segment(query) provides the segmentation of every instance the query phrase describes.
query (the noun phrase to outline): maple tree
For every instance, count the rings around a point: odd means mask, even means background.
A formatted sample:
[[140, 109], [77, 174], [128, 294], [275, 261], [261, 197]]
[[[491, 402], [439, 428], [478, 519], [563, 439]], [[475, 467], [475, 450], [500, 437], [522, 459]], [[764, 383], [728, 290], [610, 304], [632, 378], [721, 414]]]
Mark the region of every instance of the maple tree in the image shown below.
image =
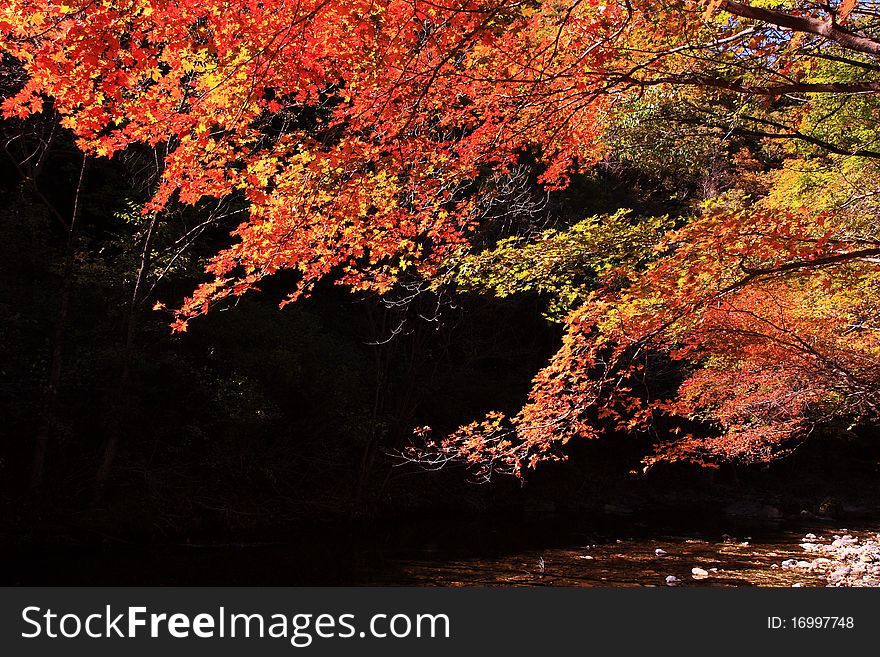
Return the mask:
[[[620, 128], [642, 109], [670, 105], [682, 122], [786, 145], [804, 162], [817, 150], [838, 157], [838, 172], [877, 158], [874, 95], [880, 89], [876, 8], [870, 2], [635, 0], [550, 2], [387, 0], [205, 0], [12, 0], [0, 9], [0, 49], [24, 68], [28, 79], [1, 105], [6, 116], [23, 117], [53, 107], [88, 156], [109, 157], [138, 143], [153, 148], [164, 170], [146, 212], [160, 213], [171, 204], [235, 196], [247, 204], [249, 217], [234, 233], [237, 242], [211, 260], [206, 281], [178, 309], [173, 327], [182, 332], [190, 319], [257, 287], [261, 279], [284, 269], [299, 273], [287, 301], [299, 298], [325, 276], [356, 289], [386, 292], [403, 275], [433, 278], [462, 257], [513, 167], [529, 161], [546, 190], [563, 189], [574, 171], [588, 168], [611, 153]], [[632, 431], [662, 414], [706, 420], [719, 430], [713, 437], [684, 436], [661, 445], [653, 459], [767, 458], [829, 418], [869, 419], [876, 411], [878, 353], [872, 325], [877, 299], [874, 271], [880, 242], [863, 212], [858, 219], [835, 197], [822, 212], [800, 209], [784, 172], [766, 184], [767, 198], [704, 209], [676, 231], [629, 230], [652, 245], [650, 253], [592, 263], [589, 286], [549, 286], [568, 295], [554, 311], [571, 304], [563, 347], [536, 379], [528, 405], [509, 421], [496, 413], [437, 442], [425, 458], [465, 459], [484, 472], [515, 471], [561, 454], [556, 446], [574, 437], [595, 437], [609, 426]], [[563, 237], [545, 234], [542, 247], [576, 260], [606, 248], [612, 220], [605, 217]], [[675, 395], [654, 399], [645, 374], [659, 358], [682, 362], [687, 375]], [[851, 118], [849, 126], [828, 121], [835, 112]], [[542, 284], [540, 266], [523, 277]]]
[[[880, 240], [843, 231], [830, 217], [808, 213], [753, 210], [747, 213], [711, 212], [668, 234], [655, 245], [661, 255], [643, 270], [617, 266], [602, 273], [603, 284], [569, 314], [563, 346], [535, 380], [528, 404], [512, 419], [495, 412], [438, 442], [426, 458], [438, 463], [450, 458], [470, 460], [485, 477], [498, 470], [520, 474], [523, 467], [560, 456], [559, 446], [576, 437], [596, 437], [608, 432], [644, 429], [660, 415], [706, 421], [720, 430], [707, 436], [682, 431], [688, 422], [679, 422], [646, 462], [687, 459], [710, 464], [716, 459], [769, 460], [791, 447], [791, 440], [834, 418], [875, 419], [880, 399], [880, 348], [873, 327], [878, 307], [877, 268]], [[658, 358], [685, 363], [683, 384], [670, 396], [654, 398], [650, 370], [659, 369]]]

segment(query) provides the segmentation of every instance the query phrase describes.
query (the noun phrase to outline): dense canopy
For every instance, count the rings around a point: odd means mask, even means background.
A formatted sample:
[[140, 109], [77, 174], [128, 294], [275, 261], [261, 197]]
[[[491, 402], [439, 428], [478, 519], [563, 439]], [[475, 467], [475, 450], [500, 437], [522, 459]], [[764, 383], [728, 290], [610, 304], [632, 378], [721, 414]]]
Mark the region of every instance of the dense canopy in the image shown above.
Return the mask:
[[[184, 331], [189, 320], [283, 269], [298, 272], [290, 301], [327, 276], [356, 289], [386, 292], [403, 277], [474, 280], [473, 268], [503, 262], [489, 291], [514, 292], [520, 282], [556, 294], [554, 311], [567, 325], [562, 348], [534, 381], [528, 404], [511, 419], [494, 413], [418, 451], [423, 460], [464, 459], [484, 474], [522, 469], [559, 456], [568, 439], [663, 426], [654, 459], [772, 459], [820, 425], [875, 421], [880, 392], [880, 348], [877, 331], [880, 236], [876, 220], [880, 54], [880, 8], [873, 2], [621, 0], [509, 1], [339, 0], [10, 0], [0, 10], [0, 48], [21, 70], [18, 89], [2, 102], [8, 118], [53, 111], [89, 156], [108, 157], [132, 147], [150, 147], [164, 169], [146, 212], [207, 199], [237, 198], [249, 215], [207, 269], [211, 277], [177, 311], [174, 327]], [[524, 165], [548, 193], [610, 158], [638, 159], [662, 143], [662, 131], [676, 144], [749, 138], [752, 149], [733, 154], [737, 179], [673, 221], [618, 214], [499, 246], [503, 251], [471, 253], [513, 171]], [[656, 383], [672, 370], [680, 381], [672, 389]], [[659, 132], [643, 131], [645, 119], [663, 124]]]

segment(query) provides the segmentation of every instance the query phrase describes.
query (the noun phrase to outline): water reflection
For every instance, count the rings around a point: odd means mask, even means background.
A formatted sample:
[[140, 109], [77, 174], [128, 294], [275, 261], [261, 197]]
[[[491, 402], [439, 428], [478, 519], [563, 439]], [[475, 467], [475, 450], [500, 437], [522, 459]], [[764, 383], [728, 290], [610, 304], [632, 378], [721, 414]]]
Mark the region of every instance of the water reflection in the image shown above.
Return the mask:
[[876, 531], [876, 525], [847, 528], [834, 526], [733, 528], [713, 525], [692, 532], [690, 523], [663, 527], [631, 520], [578, 519], [576, 524], [560, 520], [542, 524], [526, 524], [516, 521], [439, 524], [430, 522], [389, 525], [369, 531], [336, 530], [330, 532], [304, 531], [286, 536], [212, 543], [208, 541], [155, 544], [116, 543], [36, 544], [0, 547], [0, 580], [6, 585], [281, 585], [526, 586], [668, 586], [668, 579], [677, 586], [825, 586], [823, 575], [777, 567], [785, 560], [806, 558], [800, 543], [807, 531], [827, 535]]
[[[800, 544], [804, 532], [791, 530], [758, 537], [722, 537], [715, 539], [668, 535], [611, 540], [597, 543], [585, 542], [566, 547], [535, 548], [515, 553], [464, 557], [434, 549], [428, 549], [384, 560], [383, 572], [368, 573], [368, 583], [428, 586], [666, 586], [668, 578], [677, 586], [765, 586], [788, 587], [798, 582], [808, 586], [825, 586], [821, 576], [783, 570], [777, 566], [786, 559], [804, 557]], [[693, 568], [705, 570], [708, 576], [694, 576]]]

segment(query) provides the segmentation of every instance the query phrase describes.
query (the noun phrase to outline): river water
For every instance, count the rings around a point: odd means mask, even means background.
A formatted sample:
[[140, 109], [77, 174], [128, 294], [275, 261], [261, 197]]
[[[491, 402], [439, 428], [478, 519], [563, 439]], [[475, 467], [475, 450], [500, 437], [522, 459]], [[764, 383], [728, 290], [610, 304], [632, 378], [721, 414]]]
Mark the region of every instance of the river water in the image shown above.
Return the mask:
[[[441, 586], [668, 586], [667, 577], [677, 577], [676, 586], [791, 586], [797, 582], [807, 586], [824, 586], [824, 578], [782, 569], [779, 565], [787, 559], [804, 559], [804, 552], [800, 545], [804, 532], [799, 530], [765, 531], [740, 535], [658, 534], [649, 536], [618, 538], [586, 535], [568, 545], [529, 549], [508, 553], [472, 556], [441, 550], [414, 551], [386, 561], [384, 570], [366, 578], [372, 583]], [[693, 578], [694, 567], [706, 571], [708, 576]]]
[[[800, 543], [808, 531], [827, 537], [848, 533], [858, 536], [877, 530], [877, 525], [845, 526], [841, 524], [749, 527], [716, 526], [693, 531], [686, 523], [674, 529], [659, 521], [639, 522], [624, 518], [595, 522], [535, 524], [471, 522], [441, 526], [431, 522], [322, 534], [306, 528], [281, 541], [238, 540], [233, 542], [190, 541], [144, 545], [106, 540], [98, 543], [39, 545], [2, 549], [2, 584], [207, 585], [338, 585], [475, 586], [667, 586], [667, 578], [675, 576], [678, 586], [825, 586], [822, 575], [791, 571], [778, 566], [785, 560], [806, 558]], [[695, 580], [691, 571], [696, 567], [707, 572], [709, 576]]]

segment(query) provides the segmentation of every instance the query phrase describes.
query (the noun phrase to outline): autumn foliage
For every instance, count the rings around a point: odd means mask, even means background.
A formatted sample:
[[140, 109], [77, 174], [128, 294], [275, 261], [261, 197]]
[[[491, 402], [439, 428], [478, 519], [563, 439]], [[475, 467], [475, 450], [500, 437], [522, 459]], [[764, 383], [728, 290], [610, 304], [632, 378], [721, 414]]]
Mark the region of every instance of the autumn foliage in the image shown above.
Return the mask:
[[[402, 275], [433, 279], [466, 252], [512, 167], [527, 163], [545, 190], [563, 190], [571, 176], [609, 157], [615, 132], [640, 103], [662, 104], [664, 96], [690, 112], [681, 120], [790, 147], [789, 158], [811, 159], [800, 148], [847, 160], [875, 158], [870, 130], [852, 143], [853, 130], [828, 130], [822, 103], [833, 97], [865, 127], [879, 111], [863, 99], [880, 91], [880, 42], [874, 39], [872, 4], [847, 1], [822, 8], [807, 2], [630, 1], [382, 0], [180, 0], [12, 0], [0, 8], [0, 49], [24, 68], [28, 80], [2, 104], [7, 117], [54, 111], [90, 156], [107, 157], [131, 147], [149, 147], [163, 163], [162, 179], [146, 211], [208, 199], [237, 198], [249, 209], [232, 245], [211, 260], [208, 280], [181, 306], [173, 325], [181, 332], [192, 318], [257, 286], [261, 279], [285, 269], [299, 274], [290, 301], [327, 276], [355, 289], [387, 292]], [[608, 256], [610, 231], [623, 230], [635, 257], [605, 257], [556, 309], [568, 306], [564, 343], [549, 365], [536, 376], [528, 403], [512, 419], [493, 414], [419, 451], [424, 460], [464, 459], [483, 473], [521, 470], [565, 454], [558, 447], [571, 439], [646, 428], [665, 416], [667, 429], [652, 460], [768, 459], [786, 451], [821, 424], [875, 420], [880, 390], [877, 271], [880, 236], [851, 203], [835, 202], [822, 209], [792, 200], [780, 179], [764, 183], [765, 198], [707, 207], [678, 222], [678, 228], [639, 228], [637, 219], [596, 220], [581, 228], [579, 260]], [[571, 256], [568, 241], [547, 235], [533, 258]], [[656, 369], [678, 371], [682, 383], [672, 394], [655, 395]], [[694, 420], [713, 431], [691, 432]]]
[[[605, 271], [603, 285], [569, 315], [563, 346], [535, 380], [528, 404], [512, 419], [493, 413], [484, 421], [467, 426], [434, 446], [431, 459], [464, 458], [478, 465], [483, 476], [497, 470], [518, 472], [564, 453], [558, 447], [573, 439], [649, 428], [661, 415], [672, 429], [646, 462], [687, 459], [709, 464], [721, 459], [768, 460], [788, 450], [820, 424], [838, 418], [875, 420], [880, 399], [880, 346], [872, 323], [878, 310], [877, 268], [880, 245], [876, 239], [846, 235], [824, 215], [754, 211], [747, 214], [711, 213], [668, 235], [656, 245], [661, 256], [643, 271], [615, 268]], [[652, 370], [668, 366], [678, 361], [685, 377], [673, 396], [657, 398], [650, 384]], [[674, 419], [706, 421], [719, 432], [701, 436], [682, 431]]]

